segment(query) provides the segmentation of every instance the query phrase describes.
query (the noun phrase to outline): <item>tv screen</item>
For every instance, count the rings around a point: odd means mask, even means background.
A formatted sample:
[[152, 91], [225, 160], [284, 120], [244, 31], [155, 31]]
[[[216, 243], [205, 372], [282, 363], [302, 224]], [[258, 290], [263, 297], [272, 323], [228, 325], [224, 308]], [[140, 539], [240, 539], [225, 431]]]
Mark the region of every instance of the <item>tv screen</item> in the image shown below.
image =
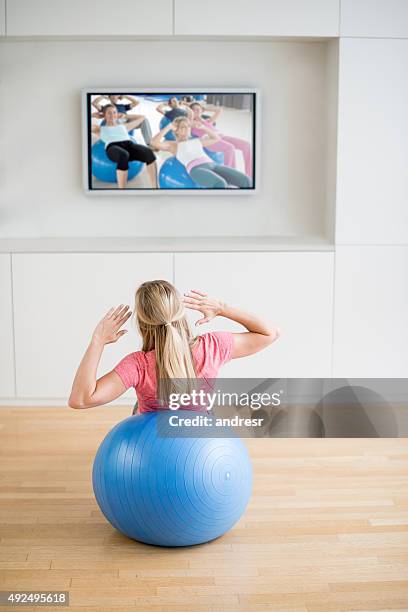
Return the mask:
[[183, 90], [147, 90], [143, 91], [103, 89], [83, 91], [84, 139], [84, 177], [85, 189], [90, 193], [165, 193], [171, 191], [205, 193], [246, 193], [256, 191], [256, 124], [257, 92], [248, 90]]

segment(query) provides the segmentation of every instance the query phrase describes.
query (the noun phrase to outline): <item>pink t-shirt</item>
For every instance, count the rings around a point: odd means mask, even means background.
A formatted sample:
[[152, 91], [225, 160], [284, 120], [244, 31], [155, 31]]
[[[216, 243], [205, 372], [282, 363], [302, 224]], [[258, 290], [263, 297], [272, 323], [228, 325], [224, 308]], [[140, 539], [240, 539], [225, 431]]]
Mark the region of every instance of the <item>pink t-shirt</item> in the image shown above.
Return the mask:
[[[113, 370], [118, 374], [126, 388], [135, 388], [138, 401], [138, 409], [140, 413], [156, 411], [161, 408], [156, 398], [156, 369], [155, 350], [147, 352], [138, 351], [129, 354], [121, 360]], [[193, 346], [192, 352], [197, 379], [213, 379], [217, 377], [220, 367], [231, 359], [233, 344], [233, 334], [225, 331], [217, 331], [200, 335]]]

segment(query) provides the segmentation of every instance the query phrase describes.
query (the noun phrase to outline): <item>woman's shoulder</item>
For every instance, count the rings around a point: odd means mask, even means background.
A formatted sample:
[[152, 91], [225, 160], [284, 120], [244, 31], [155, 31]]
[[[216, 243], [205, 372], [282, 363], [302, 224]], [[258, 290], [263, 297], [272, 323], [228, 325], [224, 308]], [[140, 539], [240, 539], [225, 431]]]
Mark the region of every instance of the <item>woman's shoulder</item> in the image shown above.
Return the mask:
[[130, 353], [123, 357], [122, 362], [125, 362], [128, 366], [132, 366], [136, 367], [141, 366], [149, 360], [154, 359], [155, 354], [155, 350], [144, 352], [146, 351], [139, 350]]
[[210, 331], [196, 336], [195, 340], [199, 342], [220, 341], [231, 338], [233, 335], [233, 333], [228, 331]]
[[155, 362], [154, 351], [145, 352], [141, 351], [136, 351], [126, 355], [116, 366], [114, 370], [120, 377], [127, 388], [132, 387], [136, 387], [140, 382], [146, 376], [146, 372], [150, 372], [154, 368]]
[[208, 358], [217, 363], [222, 364], [230, 360], [233, 346], [233, 333], [226, 331], [211, 331], [198, 336], [193, 346], [193, 350], [204, 353]]

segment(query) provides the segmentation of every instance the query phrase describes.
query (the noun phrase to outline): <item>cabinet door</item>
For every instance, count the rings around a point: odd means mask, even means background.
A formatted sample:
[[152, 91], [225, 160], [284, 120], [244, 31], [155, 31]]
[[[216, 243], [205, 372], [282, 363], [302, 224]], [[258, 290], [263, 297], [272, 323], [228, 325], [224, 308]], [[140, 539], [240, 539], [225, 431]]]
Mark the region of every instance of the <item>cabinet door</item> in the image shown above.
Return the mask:
[[408, 247], [370, 247], [338, 247], [336, 251], [334, 336], [334, 349], [333, 356], [335, 377], [408, 377], [408, 327], [407, 323], [408, 303]]
[[338, 163], [336, 219], [336, 239], [339, 244], [399, 244], [408, 242], [408, 78], [408, 40], [372, 39], [350, 39], [340, 40], [339, 110], [338, 121]]
[[199, 10], [197, 4], [188, 0], [175, 0], [175, 34], [190, 35], [230, 35], [251, 36], [255, 35], [278, 36], [337, 36], [339, 29], [339, 0], [281, 0], [253, 0], [249, 2], [245, 0], [208, 0]]
[[0, 328], [0, 398], [12, 398], [15, 394], [14, 353], [13, 340], [12, 292], [11, 273], [11, 256], [8, 254], [0, 254], [0, 319], [1, 323]]
[[117, 5], [108, 0], [11, 0], [7, 5], [7, 34], [11, 36], [62, 36], [111, 35], [171, 35], [173, 30], [173, 5], [172, 0], [122, 0]]
[[405, 0], [341, 0], [341, 11], [340, 36], [369, 37], [386, 37], [390, 38], [394, 37], [399, 38], [408, 37], [408, 2]]
[[[247, 358], [234, 360], [225, 366], [221, 375], [228, 377], [326, 377], [331, 375], [332, 303], [333, 281], [333, 253], [293, 253], [238, 253], [176, 254], [175, 271], [177, 287], [184, 292], [191, 288], [200, 289], [231, 304], [264, 316], [281, 328], [281, 338], [262, 352]], [[197, 328], [197, 334], [216, 329], [243, 331], [241, 326], [223, 318], [216, 318], [208, 325]], [[189, 311], [192, 323], [199, 318], [199, 314]]]
[[[67, 398], [76, 369], [91, 337], [95, 325], [112, 305], [129, 304], [133, 310], [134, 290], [141, 282], [155, 278], [172, 279], [172, 254], [20, 254], [13, 256], [14, 297], [16, 341], [17, 396], [28, 398]], [[132, 318], [127, 325], [129, 332], [116, 343], [106, 346], [101, 363], [100, 374], [108, 372], [125, 355], [140, 348], [140, 342]]]

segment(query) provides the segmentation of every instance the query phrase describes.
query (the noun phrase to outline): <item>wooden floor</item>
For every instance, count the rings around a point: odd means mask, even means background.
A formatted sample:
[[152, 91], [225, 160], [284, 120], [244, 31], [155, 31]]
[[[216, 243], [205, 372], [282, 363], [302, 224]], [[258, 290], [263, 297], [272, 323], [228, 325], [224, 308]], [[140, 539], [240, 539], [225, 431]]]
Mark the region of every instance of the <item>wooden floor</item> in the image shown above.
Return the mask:
[[71, 607], [81, 612], [117, 610], [189, 610], [196, 611], [263, 610], [315, 612], [363, 610], [408, 610], [408, 439], [276, 439], [247, 441], [252, 456], [255, 476], [253, 497], [245, 515], [232, 531], [213, 543], [185, 549], [159, 549], [129, 540], [113, 529], [100, 513], [93, 496], [91, 482], [92, 461], [100, 441], [114, 424], [129, 414], [129, 409], [112, 407], [80, 411], [63, 408], [0, 408], [0, 589], [69, 590]]

